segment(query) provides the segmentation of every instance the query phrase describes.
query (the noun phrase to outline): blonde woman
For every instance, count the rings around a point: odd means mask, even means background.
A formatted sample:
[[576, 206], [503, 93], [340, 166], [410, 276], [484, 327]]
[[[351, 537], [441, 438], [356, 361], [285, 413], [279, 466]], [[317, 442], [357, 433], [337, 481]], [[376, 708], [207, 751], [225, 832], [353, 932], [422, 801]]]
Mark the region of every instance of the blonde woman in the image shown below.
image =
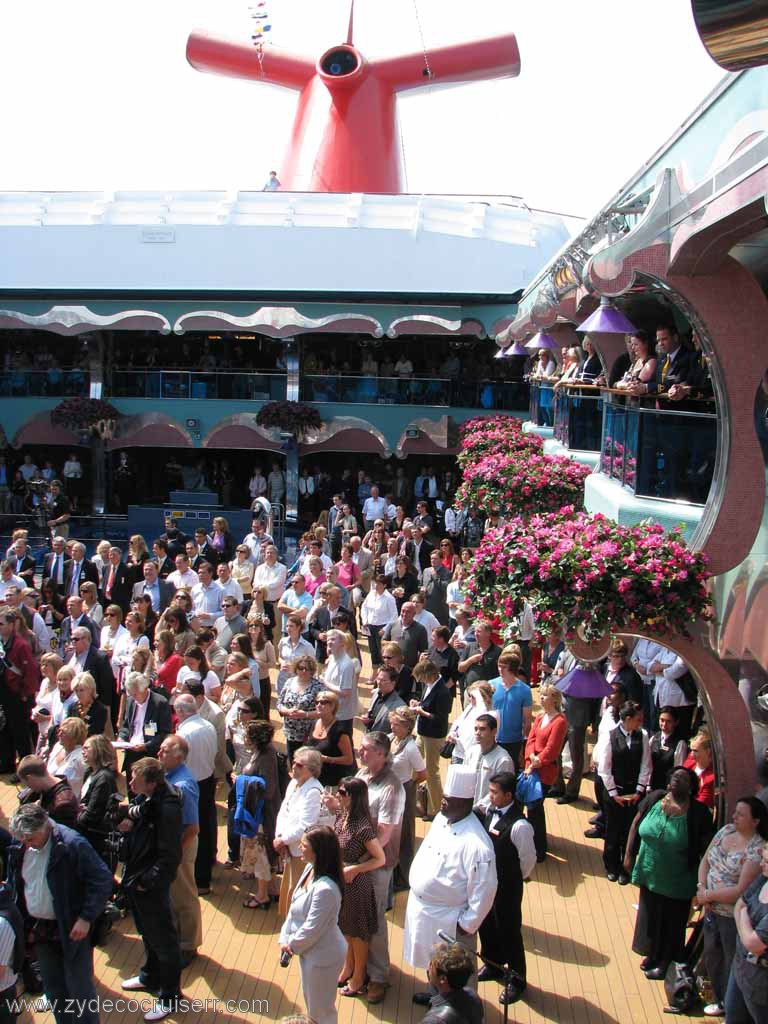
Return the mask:
[[106, 540], [101, 540], [97, 546], [96, 551], [91, 560], [98, 570], [99, 578], [101, 580], [105, 568], [108, 563], [108, 558], [110, 547], [110, 542]]
[[254, 573], [255, 573], [255, 564], [250, 561], [250, 552], [248, 546], [241, 544], [236, 547], [235, 557], [230, 563], [230, 568], [232, 577], [240, 586], [245, 600], [249, 601], [251, 597]]
[[86, 581], [80, 585], [80, 595], [83, 599], [84, 605], [84, 614], [89, 617], [99, 630], [103, 626], [104, 610], [98, 601], [98, 597], [96, 585], [90, 581]]
[[141, 534], [131, 535], [129, 542], [129, 550], [125, 561], [131, 572], [131, 576], [133, 583], [138, 582], [143, 579], [143, 562], [149, 560], [150, 556], [147, 543]]
[[284, 918], [289, 908], [293, 891], [303, 871], [300, 841], [305, 832], [317, 824], [321, 812], [322, 786], [318, 780], [322, 767], [322, 760], [318, 751], [301, 746], [294, 754], [291, 770], [292, 778], [278, 813], [275, 832], [274, 849], [285, 861], [279, 904], [279, 912]]
[[75, 795], [79, 800], [81, 792], [86, 767], [83, 755], [83, 744], [87, 738], [88, 728], [85, 722], [79, 718], [67, 718], [61, 724], [58, 731], [58, 740], [52, 749], [47, 761], [48, 770], [52, 775], [63, 776], [67, 779]]
[[392, 769], [402, 784], [405, 791], [405, 807], [403, 815], [399, 859], [393, 878], [395, 891], [402, 891], [409, 888], [409, 873], [415, 850], [415, 831], [416, 793], [418, 784], [425, 781], [427, 776], [425, 761], [417, 746], [413, 733], [418, 715], [414, 709], [406, 707], [399, 707], [390, 712], [389, 716], [392, 765]]
[[[560, 756], [567, 736], [568, 726], [562, 710], [562, 693], [553, 685], [541, 685], [539, 696], [543, 711], [533, 722], [525, 744], [525, 772], [537, 771], [542, 784], [544, 798], [557, 780]], [[527, 817], [534, 830], [534, 839], [538, 862], [544, 861], [547, 851], [547, 841], [544, 799], [527, 805]]]

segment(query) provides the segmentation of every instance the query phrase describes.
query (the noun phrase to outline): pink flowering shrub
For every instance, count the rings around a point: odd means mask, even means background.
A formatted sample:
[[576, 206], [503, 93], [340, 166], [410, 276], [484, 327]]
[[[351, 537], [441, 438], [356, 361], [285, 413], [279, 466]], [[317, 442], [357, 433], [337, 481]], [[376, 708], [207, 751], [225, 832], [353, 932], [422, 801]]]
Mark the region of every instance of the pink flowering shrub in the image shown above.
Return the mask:
[[520, 611], [524, 598], [534, 606], [539, 634], [547, 634], [549, 627], [562, 625], [569, 640], [580, 625], [584, 639], [590, 642], [610, 632], [638, 626], [644, 633], [662, 634], [668, 631], [689, 635], [689, 626], [699, 618], [710, 619], [712, 614], [707, 586], [706, 556], [688, 549], [678, 530], [667, 532], [658, 524], [644, 523], [634, 527], [622, 526], [599, 514], [591, 515], [568, 505], [553, 513], [517, 518], [487, 534], [475, 552], [466, 581], [467, 598], [478, 611], [506, 623]]
[[579, 505], [583, 503], [585, 478], [591, 473], [591, 469], [564, 456], [549, 456], [537, 453], [501, 452], [483, 456], [464, 465], [463, 480], [457, 495], [457, 499], [486, 511], [498, 510], [503, 517], [520, 515], [524, 516], [555, 510], [566, 504]]
[[540, 436], [523, 432], [521, 421], [515, 417], [500, 415], [491, 417], [476, 417], [461, 424], [459, 428], [460, 451], [457, 457], [459, 464], [463, 467], [476, 461], [486, 455], [517, 452], [529, 454], [542, 453], [543, 441]]

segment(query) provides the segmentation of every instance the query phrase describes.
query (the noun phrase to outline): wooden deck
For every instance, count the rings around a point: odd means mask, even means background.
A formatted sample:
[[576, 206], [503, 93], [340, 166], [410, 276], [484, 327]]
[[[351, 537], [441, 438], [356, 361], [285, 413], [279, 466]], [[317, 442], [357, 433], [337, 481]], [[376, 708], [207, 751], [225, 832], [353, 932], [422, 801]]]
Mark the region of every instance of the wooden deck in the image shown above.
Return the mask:
[[[663, 983], [646, 980], [630, 947], [635, 915], [636, 888], [607, 882], [601, 860], [602, 843], [583, 838], [591, 814], [592, 782], [585, 781], [580, 803], [559, 807], [554, 800], [546, 801], [551, 854], [525, 887], [524, 936], [528, 961], [528, 986], [524, 999], [510, 1008], [509, 1020], [525, 1024], [556, 1021], [562, 1024], [627, 1024], [640, 1021], [658, 1024], [665, 1020]], [[182, 975], [183, 994], [190, 1000], [212, 1000], [206, 1007], [168, 1020], [235, 1022], [278, 1021], [285, 1015], [304, 1011], [297, 962], [281, 970], [277, 953], [278, 917], [275, 907], [267, 913], [243, 909], [241, 903], [250, 886], [238, 873], [215, 867], [212, 894], [203, 899], [204, 942], [198, 958]], [[370, 1024], [375, 1021], [417, 1024], [425, 1012], [410, 1001], [414, 990], [424, 988], [425, 978], [402, 961], [402, 933], [407, 893], [399, 893], [390, 916], [391, 985], [384, 1003], [369, 1008], [363, 999], [338, 997], [339, 1024]], [[116, 926], [106, 948], [96, 950], [95, 966], [101, 1000], [121, 998], [120, 979], [137, 974], [143, 949], [129, 918]], [[487, 1024], [499, 1024], [503, 1019], [496, 982], [479, 986], [485, 1001]], [[16, 788], [0, 781], [0, 808], [6, 817], [16, 805]], [[226, 858], [224, 786], [219, 788], [219, 857]], [[141, 1021], [141, 1012], [102, 1012], [102, 1021]], [[52, 1022], [51, 1014], [34, 1013], [35, 1020]], [[367, 702], [368, 686], [361, 684], [361, 698]], [[417, 833], [422, 837], [427, 826], [417, 821]]]

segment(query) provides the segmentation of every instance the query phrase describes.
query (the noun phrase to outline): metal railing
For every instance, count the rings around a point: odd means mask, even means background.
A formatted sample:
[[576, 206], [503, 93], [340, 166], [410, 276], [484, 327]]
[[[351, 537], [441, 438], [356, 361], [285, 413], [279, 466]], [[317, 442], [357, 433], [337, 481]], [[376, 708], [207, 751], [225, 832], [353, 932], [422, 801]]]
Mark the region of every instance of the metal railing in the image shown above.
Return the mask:
[[717, 442], [717, 417], [708, 403], [702, 402], [700, 411], [647, 408], [607, 392], [604, 411], [600, 465], [600, 472], [615, 480], [638, 496], [660, 498], [702, 505], [706, 504], [713, 476]]
[[601, 437], [603, 396], [600, 389], [592, 385], [578, 387], [574, 385], [564, 385], [556, 389], [554, 396], [554, 437], [570, 450], [598, 452], [601, 450]]
[[418, 405], [438, 407], [456, 407], [498, 409], [523, 409], [527, 407], [528, 391], [526, 382], [467, 382], [441, 378], [408, 378], [340, 375], [303, 375], [301, 379], [301, 394], [304, 401], [318, 403], [401, 405]]
[[159, 398], [186, 399], [196, 400], [217, 399], [248, 401], [265, 401], [286, 400], [286, 376], [284, 372], [219, 371], [153, 370], [116, 369], [111, 372], [110, 397]]
[[55, 397], [81, 395], [87, 395], [90, 382], [90, 374], [86, 369], [64, 370], [52, 368], [47, 370], [16, 370], [0, 373], [0, 397]]

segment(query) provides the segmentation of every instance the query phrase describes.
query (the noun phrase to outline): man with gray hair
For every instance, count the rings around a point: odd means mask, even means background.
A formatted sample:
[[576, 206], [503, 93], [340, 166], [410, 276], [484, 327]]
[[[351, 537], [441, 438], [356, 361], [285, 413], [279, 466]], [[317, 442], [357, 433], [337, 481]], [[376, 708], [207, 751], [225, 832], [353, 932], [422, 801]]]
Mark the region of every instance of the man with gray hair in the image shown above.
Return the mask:
[[155, 757], [164, 738], [172, 732], [172, 722], [171, 709], [167, 699], [160, 694], [150, 691], [148, 677], [138, 672], [129, 672], [125, 684], [125, 689], [127, 698], [123, 724], [119, 732], [119, 744], [125, 752], [123, 765], [126, 781], [130, 784], [130, 772], [132, 764], [146, 756]]
[[326, 632], [325, 639], [328, 655], [322, 677], [325, 688], [338, 695], [339, 701], [337, 720], [342, 729], [351, 737], [353, 732], [353, 720], [358, 711], [357, 672], [355, 664], [346, 652], [345, 633], [337, 629], [331, 629]]
[[10, 848], [8, 874], [16, 893], [20, 909], [31, 919], [36, 958], [39, 964], [45, 993], [52, 1007], [57, 1024], [73, 1024], [77, 1021], [98, 1024], [99, 1018], [93, 972], [93, 954], [89, 934], [94, 921], [101, 915], [113, 889], [113, 877], [106, 865], [85, 838], [66, 826], [52, 822], [44, 809], [35, 804], [18, 807], [10, 820], [10, 831], [22, 845]]
[[81, 583], [88, 581], [92, 582], [98, 587], [99, 582], [98, 571], [94, 563], [86, 558], [86, 550], [85, 545], [79, 542], [74, 542], [71, 548], [72, 556], [65, 579], [65, 594], [70, 595], [79, 595]]
[[198, 813], [199, 819], [199, 832], [198, 851], [195, 863], [195, 877], [199, 895], [209, 895], [211, 890], [211, 871], [216, 852], [216, 809], [215, 804], [216, 782], [216, 762], [218, 751], [218, 740], [215, 726], [200, 716], [197, 700], [191, 693], [183, 693], [175, 698], [174, 707], [178, 720], [177, 734], [185, 739], [189, 748], [186, 764], [198, 785], [199, 791]]

